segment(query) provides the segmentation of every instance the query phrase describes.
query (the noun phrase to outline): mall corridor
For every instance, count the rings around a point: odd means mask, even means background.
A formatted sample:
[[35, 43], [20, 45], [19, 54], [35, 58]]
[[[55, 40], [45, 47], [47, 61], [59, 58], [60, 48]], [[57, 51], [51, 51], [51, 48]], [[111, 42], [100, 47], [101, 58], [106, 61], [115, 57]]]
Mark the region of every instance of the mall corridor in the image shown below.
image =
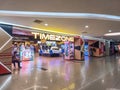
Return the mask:
[[34, 61], [28, 61], [22, 62], [22, 69], [20, 70], [14, 70], [12, 75], [5, 75], [0, 77], [0, 90], [120, 90], [120, 56], [116, 56], [100, 57], [102, 58], [95, 57], [91, 58], [85, 57], [86, 60], [84, 61], [62, 61], [64, 60], [60, 57], [52, 57], [48, 58], [43, 56], [37, 56]]
[[0, 90], [120, 90], [120, 0], [1, 0], [0, 7]]

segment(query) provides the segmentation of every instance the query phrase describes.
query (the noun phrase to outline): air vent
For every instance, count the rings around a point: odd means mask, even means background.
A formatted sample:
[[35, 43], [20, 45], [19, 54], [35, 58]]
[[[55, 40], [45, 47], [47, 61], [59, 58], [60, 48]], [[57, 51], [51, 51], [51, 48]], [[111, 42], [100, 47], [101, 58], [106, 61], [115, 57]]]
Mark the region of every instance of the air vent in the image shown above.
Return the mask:
[[33, 21], [36, 23], [39, 24], [43, 22], [43, 21], [37, 19]]
[[86, 34], [88, 32], [83, 31], [85, 32], [82, 32], [82, 34]]

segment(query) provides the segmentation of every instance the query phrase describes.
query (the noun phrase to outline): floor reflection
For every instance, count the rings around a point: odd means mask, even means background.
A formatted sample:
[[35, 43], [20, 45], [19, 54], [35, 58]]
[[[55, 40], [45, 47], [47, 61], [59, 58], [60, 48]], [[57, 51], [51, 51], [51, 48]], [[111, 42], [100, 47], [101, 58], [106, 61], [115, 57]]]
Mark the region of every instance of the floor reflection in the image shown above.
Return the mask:
[[63, 63], [63, 58], [61, 57], [51, 57], [37, 56], [34, 61], [26, 61], [22, 62], [22, 69], [18, 70], [14, 70], [12, 75], [8, 76], [0, 76], [3, 78], [0, 78], [0, 90], [105, 90], [109, 88], [113, 88], [115, 87], [119, 89], [120, 89], [120, 85], [119, 87], [120, 81], [120, 77], [119, 79], [120, 73], [120, 58], [118, 55], [116, 60], [113, 56], [111, 57], [94, 58], [86, 56], [84, 61], [76, 63], [74, 62], [68, 61], [64, 61]]
[[8, 86], [11, 80], [12, 76], [8, 76], [0, 86], [0, 90], [4, 90], [6, 87], [7, 86]]

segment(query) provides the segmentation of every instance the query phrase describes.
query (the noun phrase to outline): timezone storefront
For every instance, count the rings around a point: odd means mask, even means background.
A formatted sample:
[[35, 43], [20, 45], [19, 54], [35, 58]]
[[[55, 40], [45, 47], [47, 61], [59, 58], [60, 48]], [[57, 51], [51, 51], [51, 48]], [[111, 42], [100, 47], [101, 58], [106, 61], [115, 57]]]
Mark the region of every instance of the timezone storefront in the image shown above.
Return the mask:
[[[19, 48], [18, 51], [20, 56], [20, 60], [23, 62], [24, 61], [30, 62], [28, 61], [34, 61], [36, 57], [36, 56], [40, 58], [45, 57], [47, 61], [48, 59], [54, 56], [56, 57], [54, 58], [61, 58], [61, 60], [82, 60], [84, 59], [84, 55], [90, 56], [90, 47], [94, 48], [96, 49], [92, 55], [95, 56], [100, 57], [98, 56], [103, 56], [105, 52], [104, 53], [104, 48], [105, 46], [103, 40], [102, 42], [98, 41], [92, 40], [89, 38], [86, 39], [79, 36], [68, 35], [59, 33], [55, 33], [42, 30], [38, 30], [22, 27], [18, 27], [10, 25], [0, 24], [0, 62], [0, 75], [11, 73], [12, 66], [11, 68], [12, 60], [12, 54], [16, 47]], [[98, 48], [94, 47], [96, 46], [100, 46]], [[82, 48], [84, 52], [85, 51], [83, 54], [82, 50]]]
[[0, 47], [0, 75], [5, 74], [11, 73], [12, 54], [12, 52], [15, 50], [14, 47], [19, 47], [20, 60], [23, 61], [34, 61], [36, 54], [40, 57], [45, 57], [50, 58], [50, 56], [55, 56], [63, 58], [63, 53], [65, 53], [64, 58], [65, 59], [74, 59], [74, 36], [69, 36], [64, 34], [47, 32], [41, 30], [36, 30], [20, 27], [18, 27], [10, 25], [0, 24], [0, 42], [1, 40]]

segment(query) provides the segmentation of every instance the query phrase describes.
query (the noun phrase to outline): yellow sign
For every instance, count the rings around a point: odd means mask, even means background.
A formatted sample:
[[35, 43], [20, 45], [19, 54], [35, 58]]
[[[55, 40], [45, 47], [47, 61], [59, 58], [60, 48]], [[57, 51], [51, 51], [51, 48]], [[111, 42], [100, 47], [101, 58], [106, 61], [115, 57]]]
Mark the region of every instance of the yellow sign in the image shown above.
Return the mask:
[[42, 33], [32, 32], [32, 34], [33, 34], [35, 39], [39, 38], [41, 41], [43, 39], [48, 40], [61, 41], [69, 41], [74, 42], [74, 37], [69, 36], [71, 37], [67, 36], [62, 36], [58, 35], [48, 34]]

